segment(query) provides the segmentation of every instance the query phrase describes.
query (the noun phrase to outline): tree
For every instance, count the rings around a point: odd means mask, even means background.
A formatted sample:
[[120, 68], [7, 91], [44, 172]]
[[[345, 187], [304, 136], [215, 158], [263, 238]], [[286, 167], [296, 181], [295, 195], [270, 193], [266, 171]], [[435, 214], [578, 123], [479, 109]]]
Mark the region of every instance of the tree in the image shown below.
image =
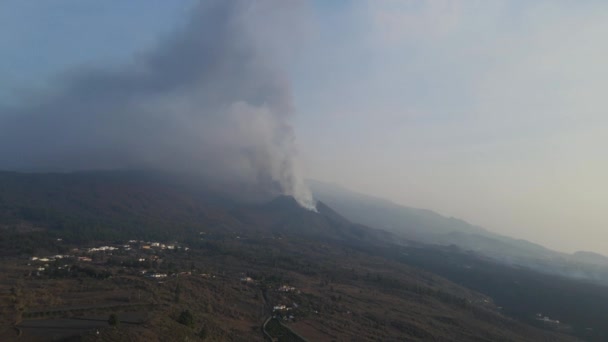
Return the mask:
[[110, 314], [110, 315], [108, 319], [108, 322], [110, 326], [118, 326], [120, 322], [119, 321], [117, 315], [114, 313]]
[[191, 328], [195, 327], [194, 326], [194, 318], [190, 311], [188, 310], [183, 310], [177, 320], [178, 323], [182, 324]]

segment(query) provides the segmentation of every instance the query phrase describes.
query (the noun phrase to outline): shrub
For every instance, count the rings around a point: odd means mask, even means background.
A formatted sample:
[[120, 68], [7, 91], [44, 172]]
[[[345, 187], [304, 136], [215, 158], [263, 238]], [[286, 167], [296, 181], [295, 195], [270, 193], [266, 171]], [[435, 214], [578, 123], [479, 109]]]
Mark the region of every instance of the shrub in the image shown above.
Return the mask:
[[190, 311], [189, 310], [185, 310], [183, 311], [182, 311], [177, 320], [178, 323], [182, 324], [191, 328], [195, 327], [194, 326], [194, 318]]

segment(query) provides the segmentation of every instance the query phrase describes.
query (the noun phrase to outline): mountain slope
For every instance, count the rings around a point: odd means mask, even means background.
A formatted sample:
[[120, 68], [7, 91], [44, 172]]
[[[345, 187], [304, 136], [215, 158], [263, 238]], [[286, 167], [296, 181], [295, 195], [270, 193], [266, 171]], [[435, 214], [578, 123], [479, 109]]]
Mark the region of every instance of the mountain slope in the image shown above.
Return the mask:
[[506, 264], [526, 266], [543, 272], [608, 284], [608, 264], [601, 255], [580, 252], [572, 255], [551, 250], [540, 245], [524, 240], [511, 238], [490, 232], [482, 228], [458, 219], [445, 217], [429, 210], [411, 208], [398, 205], [386, 200], [350, 191], [337, 185], [316, 181], [309, 181], [314, 197], [327, 203], [350, 220], [372, 227], [384, 229], [408, 239], [431, 244], [453, 245], [485, 255]]
[[467, 233], [486, 234], [489, 233], [483, 229], [454, 218], [447, 218], [429, 210], [404, 207], [383, 199], [353, 192], [332, 184], [311, 180], [308, 182], [316, 199], [327, 203], [351, 220], [389, 231], [404, 233], [417, 240], [430, 242], [436, 234], [444, 234], [454, 231]]
[[[100, 172], [69, 174], [0, 174], [0, 226], [0, 240], [5, 260], [25, 252], [28, 257], [42, 254], [36, 251], [57, 248], [60, 253], [89, 246], [94, 242], [122, 245], [128, 239], [144, 240], [177, 241], [190, 246], [192, 251], [184, 257], [172, 253], [161, 256], [168, 260], [158, 265], [167, 269], [182, 267], [181, 271], [212, 268], [222, 282], [215, 292], [210, 292], [210, 283], [201, 288], [198, 281], [185, 279], [178, 283], [186, 290], [192, 310], [205, 317], [206, 324], [238, 341], [250, 337], [251, 328], [267, 317], [269, 303], [278, 304], [296, 302], [304, 308], [298, 315], [302, 323], [293, 325], [305, 333], [313, 329], [328, 339], [397, 340], [570, 340], [568, 336], [524, 324], [537, 309], [555, 315], [561, 314], [547, 305], [546, 297], [518, 310], [506, 310], [526, 296], [501, 297], [510, 287], [509, 280], [524, 277], [517, 269], [505, 268], [502, 276], [494, 274], [497, 299], [508, 298], [513, 303], [493, 303], [482, 275], [495, 268], [493, 263], [472, 255], [462, 258], [458, 249], [438, 249], [400, 239], [394, 234], [353, 223], [323, 202], [318, 203], [316, 213], [299, 207], [293, 198], [282, 196], [266, 202], [247, 201], [236, 199], [194, 182], [143, 173]], [[137, 258], [127, 264], [134, 268], [130, 276], [112, 257], [91, 266], [98, 269], [91, 274], [113, 274], [103, 287], [140, 283]], [[173, 291], [177, 291], [174, 282], [167, 285], [154, 285], [149, 296], [159, 308], [154, 312], [161, 321], [172, 314], [166, 308], [177, 310]], [[448, 280], [461, 282], [461, 272], [449, 273], [435, 258], [439, 255], [478, 267], [481, 271], [464, 287]], [[588, 294], [575, 292], [581, 304], [572, 303], [571, 309], [582, 313], [594, 298], [600, 298], [606, 289], [599, 288]], [[284, 282], [294, 283], [303, 290], [301, 295], [289, 297], [268, 290]], [[243, 273], [261, 281], [252, 288], [239, 283]], [[518, 321], [503, 315], [496, 305], [506, 306], [505, 311], [516, 313]], [[244, 320], [245, 330], [226, 324], [236, 319]], [[588, 313], [603, 320], [608, 313], [600, 309]], [[534, 282], [530, 292], [542, 294], [541, 282]], [[37, 278], [29, 278], [32, 292], [38, 287]], [[46, 287], [52, 289], [63, 286], [60, 279]], [[31, 235], [48, 236], [50, 240], [31, 240]], [[25, 238], [31, 250], [18, 250]], [[72, 293], [68, 291], [57, 303], [68, 301]], [[57, 236], [65, 241], [56, 246], [50, 245]], [[542, 275], [533, 273], [533, 279], [547, 279]], [[204, 305], [205, 301], [214, 305], [210, 310]], [[241, 308], [234, 303], [249, 303]], [[39, 311], [46, 312], [50, 308], [42, 307]], [[262, 305], [261, 298], [269, 302]]]

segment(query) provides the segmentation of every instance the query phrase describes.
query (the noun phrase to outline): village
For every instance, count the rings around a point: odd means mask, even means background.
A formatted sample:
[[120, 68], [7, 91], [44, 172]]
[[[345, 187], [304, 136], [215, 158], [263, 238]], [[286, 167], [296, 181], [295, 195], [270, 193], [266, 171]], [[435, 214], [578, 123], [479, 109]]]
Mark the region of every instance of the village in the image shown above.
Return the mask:
[[[90, 247], [70, 247], [70, 253], [29, 257], [27, 265], [30, 269], [28, 276], [32, 277], [49, 278], [74, 277], [81, 271], [97, 277], [111, 277], [113, 273], [109, 271], [118, 269], [117, 273], [121, 275], [131, 275], [157, 281], [161, 284], [165, 279], [194, 275], [193, 270], [186, 267], [178, 267], [172, 262], [166, 261], [174, 256], [185, 256], [190, 251], [190, 247], [174, 242], [163, 242], [132, 239], [121, 243], [107, 244]], [[272, 318], [284, 321], [295, 321], [297, 310], [299, 306], [293, 299], [294, 295], [298, 295], [302, 292], [294, 286], [282, 284], [272, 289], [278, 296], [272, 296], [276, 304], [269, 305], [272, 312]], [[264, 290], [268, 285], [261, 283], [245, 273], [241, 273], [239, 281], [244, 284]], [[211, 280], [217, 278], [215, 274], [199, 271], [197, 275], [203, 278]], [[291, 301], [293, 304], [283, 304]]]
[[[139, 240], [129, 240], [124, 243], [91, 247], [72, 247], [69, 254], [60, 254], [44, 256], [31, 256], [27, 265], [32, 267], [29, 276], [55, 276], [68, 275], [73, 271], [89, 265], [94, 266], [122, 266], [122, 269], [147, 278], [160, 279], [170, 276], [191, 275], [189, 271], [175, 269], [175, 267], [161, 267], [168, 253], [186, 253], [191, 249], [181, 244]], [[159, 272], [158, 269], [167, 269], [167, 272]], [[63, 239], [57, 239], [59, 243]]]

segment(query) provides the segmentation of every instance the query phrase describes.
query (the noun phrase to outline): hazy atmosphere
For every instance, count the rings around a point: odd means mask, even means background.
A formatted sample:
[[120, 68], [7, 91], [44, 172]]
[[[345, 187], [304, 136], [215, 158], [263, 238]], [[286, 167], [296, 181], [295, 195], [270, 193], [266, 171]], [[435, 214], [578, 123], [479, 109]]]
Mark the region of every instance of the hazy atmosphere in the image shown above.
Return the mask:
[[104, 1], [60, 0], [46, 2], [0, 1], [0, 140], [0, 169], [45, 171], [99, 168], [155, 167], [201, 173], [212, 179], [267, 182], [307, 204], [310, 197], [302, 183], [305, 178], [334, 182], [354, 190], [463, 219], [499, 233], [536, 242], [561, 251], [589, 250], [608, 254], [605, 206], [608, 130], [603, 91], [607, 85], [608, 66], [603, 60], [608, 49], [608, 4], [601, 1], [301, 1], [272, 2], [222, 1]]

